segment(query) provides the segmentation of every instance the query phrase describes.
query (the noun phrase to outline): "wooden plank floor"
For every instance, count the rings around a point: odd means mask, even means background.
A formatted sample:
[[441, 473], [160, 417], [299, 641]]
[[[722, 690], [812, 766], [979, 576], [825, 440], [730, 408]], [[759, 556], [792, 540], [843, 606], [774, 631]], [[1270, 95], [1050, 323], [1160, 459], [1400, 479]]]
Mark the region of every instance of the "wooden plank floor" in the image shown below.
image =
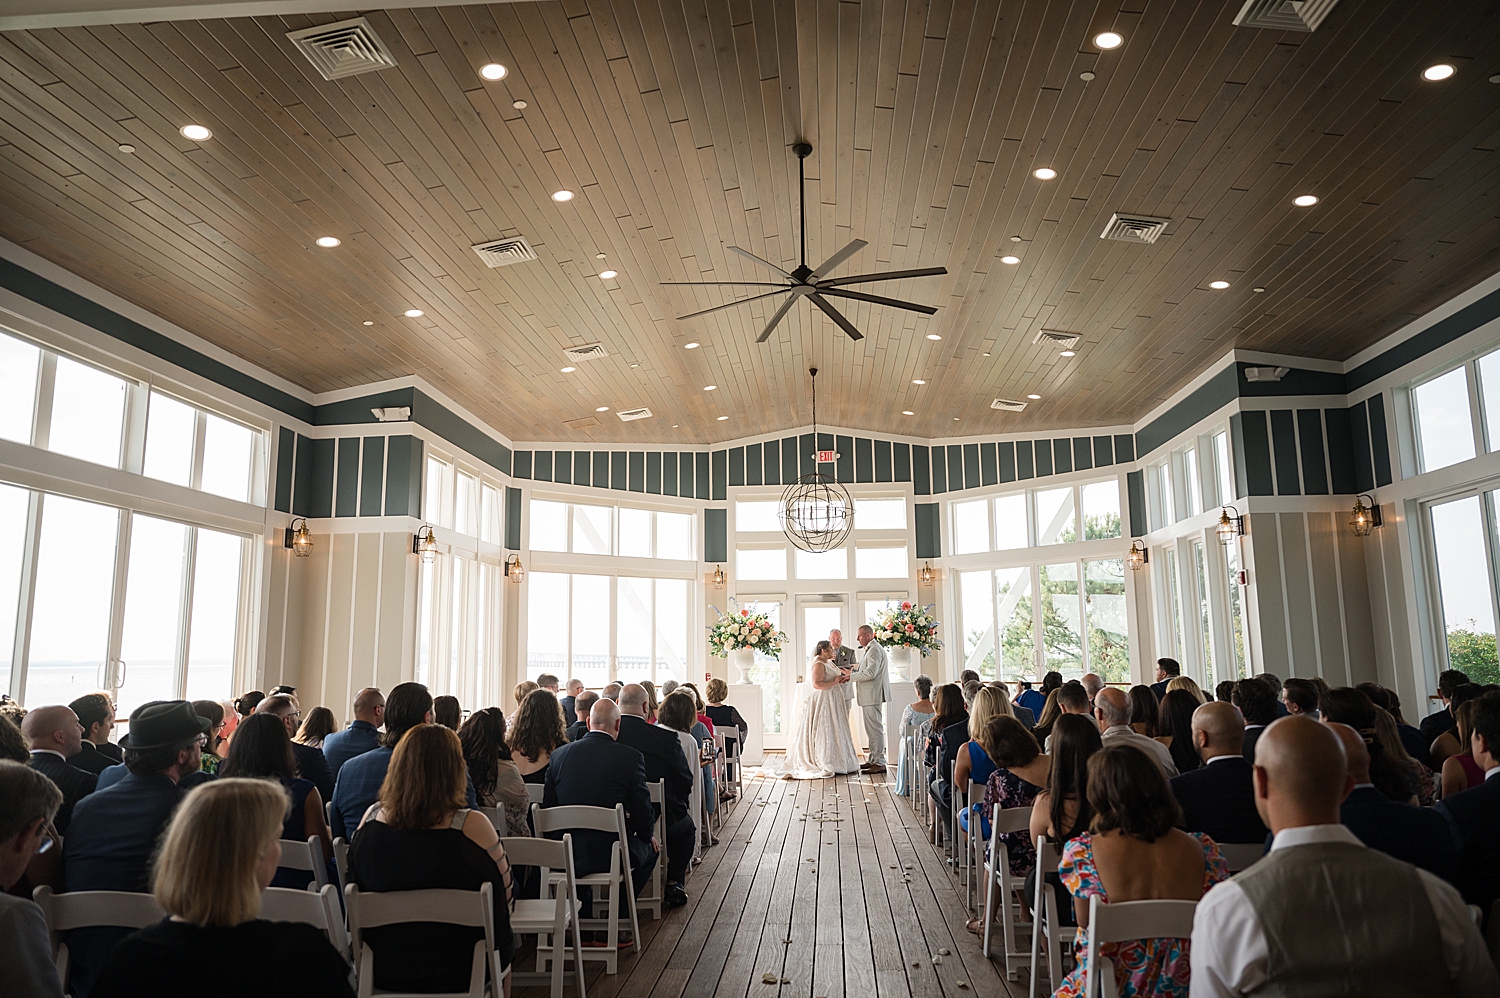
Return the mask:
[[[1024, 995], [1025, 982], [1007, 987], [1002, 967], [983, 958], [978, 937], [964, 931], [963, 880], [947, 871], [940, 852], [930, 844], [907, 799], [893, 795], [894, 771], [879, 777], [843, 777], [818, 781], [780, 781], [747, 767], [744, 797], [728, 814], [719, 838], [687, 882], [689, 904], [659, 920], [642, 919], [643, 951], [622, 957], [616, 976], [589, 966], [588, 998], [920, 998], [993, 998]], [[516, 988], [513, 998], [546, 998], [546, 987]], [[764, 974], [775, 975], [777, 984], [763, 984]], [[519, 969], [531, 970], [530, 956]]]

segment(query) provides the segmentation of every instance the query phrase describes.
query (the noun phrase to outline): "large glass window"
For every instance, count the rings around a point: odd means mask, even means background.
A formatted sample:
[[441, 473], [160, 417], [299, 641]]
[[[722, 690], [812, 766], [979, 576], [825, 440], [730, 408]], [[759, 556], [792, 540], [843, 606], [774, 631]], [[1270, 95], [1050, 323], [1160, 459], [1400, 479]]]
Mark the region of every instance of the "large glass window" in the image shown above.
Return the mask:
[[855, 527], [860, 530], [904, 530], [907, 525], [906, 509], [907, 505], [906, 500], [901, 498], [881, 499], [857, 499], [855, 501]]
[[1075, 514], [1073, 489], [1069, 488], [1050, 490], [1039, 490], [1034, 493], [1036, 513], [1037, 544], [1044, 545], [1073, 542], [1076, 538], [1074, 523]]
[[67, 702], [104, 685], [115, 571], [114, 566], [119, 516], [117, 509], [49, 494], [44, 501], [38, 551], [30, 650], [24, 702], [32, 706]]
[[1193, 540], [1192, 545], [1192, 565], [1194, 577], [1194, 590], [1198, 612], [1198, 625], [1200, 649], [1208, 689], [1217, 684], [1215, 662], [1213, 652], [1212, 632], [1205, 548], [1201, 540]]
[[1240, 580], [1239, 544], [1233, 543], [1226, 546], [1228, 608], [1229, 612], [1229, 633], [1237, 678], [1248, 678], [1250, 666], [1244, 622], [1244, 597]]
[[241, 501], [249, 501], [250, 496], [255, 447], [258, 434], [247, 427], [206, 412], [200, 487], [203, 491]]
[[612, 555], [612, 520], [613, 508], [575, 504], [572, 507], [572, 552], [581, 554]]
[[857, 547], [855, 560], [856, 576], [862, 579], [906, 579], [910, 574], [906, 546], [899, 547]]
[[1186, 514], [1189, 518], [1203, 511], [1198, 454], [1196, 447], [1190, 447], [1183, 452], [1183, 470], [1185, 481]]
[[0, 438], [27, 444], [31, 443], [37, 382], [42, 352], [34, 345], [0, 334]]
[[[10, 689], [15, 628], [17, 620], [26, 543], [26, 532], [15, 527], [27, 523], [30, 495], [26, 490], [0, 484], [0, 522], [10, 525], [10, 529], [0, 531], [0, 690]], [[0, 350], [4, 345], [4, 339], [0, 337]]]
[[995, 550], [1010, 550], [1028, 547], [1028, 530], [1025, 493], [1006, 496], [996, 497], [993, 501], [995, 524]]
[[796, 549], [794, 553], [797, 579], [810, 580], [829, 580], [846, 579], [848, 575], [848, 557], [845, 549], [814, 553]]
[[1032, 569], [1023, 567], [996, 570], [997, 619], [1001, 628], [1001, 651], [1002, 679], [1034, 679], [1036, 675], [1036, 647], [1031, 594]]
[[959, 572], [958, 579], [960, 610], [964, 626], [964, 664], [962, 668], [975, 670], [988, 679], [994, 678], [996, 665], [995, 648], [995, 634], [992, 602], [992, 571]]
[[[186, 577], [188, 563], [190, 529], [182, 524], [139, 515], [132, 516], [125, 610], [120, 657], [123, 663], [116, 706], [119, 714], [126, 716], [137, 706], [155, 700], [173, 699], [177, 685], [176, 668]], [[215, 699], [231, 686], [226, 675]]]
[[989, 516], [989, 504], [985, 499], [962, 502], [952, 504], [954, 551], [956, 555], [991, 551]]
[[737, 579], [751, 581], [778, 581], [787, 579], [787, 553], [785, 548], [765, 549], [755, 549], [739, 548], [736, 552], [735, 572]]
[[1486, 683], [1500, 680], [1496, 651], [1495, 618], [1488, 560], [1486, 552], [1483, 503], [1480, 496], [1468, 496], [1460, 499], [1430, 506], [1430, 515], [1441, 599], [1442, 621], [1445, 632], [1450, 668], [1464, 670], [1475, 683]]
[[1086, 604], [1090, 671], [1097, 673], [1107, 682], [1128, 682], [1130, 678], [1128, 633], [1125, 590], [1124, 563], [1121, 558], [1085, 562]]
[[1040, 585], [1043, 649], [1047, 668], [1061, 671], [1065, 678], [1076, 678], [1084, 672], [1078, 562], [1040, 566]]
[[740, 500], [735, 503], [735, 526], [737, 532], [763, 532], [778, 531], [782, 529], [778, 513], [780, 503], [775, 501], [747, 500]]
[[1217, 483], [1217, 503], [1221, 505], [1226, 504], [1234, 497], [1233, 482], [1227, 431], [1214, 434], [1213, 443]]
[[1418, 449], [1419, 471], [1427, 472], [1473, 458], [1475, 454], [1473, 429], [1466, 377], [1466, 368], [1460, 367], [1412, 389], [1411, 396]]
[[581, 679], [586, 685], [597, 688], [611, 681], [633, 682], [641, 679], [686, 681], [689, 677], [688, 619], [691, 586], [688, 580], [540, 572], [528, 575], [527, 677], [532, 679], [544, 672]]
[[1092, 540], [1121, 537], [1120, 493], [1117, 479], [1088, 484], [1081, 488], [1085, 527], [1084, 540]]
[[51, 451], [116, 468], [120, 464], [126, 382], [108, 373], [63, 357], [57, 357], [48, 446]]
[[148, 403], [147, 432], [143, 471], [147, 476], [182, 486], [190, 486], [195, 445], [197, 412], [193, 407], [161, 393], [152, 391]]
[[694, 558], [694, 532], [695, 518], [693, 514], [650, 510], [624, 506], [616, 507], [532, 499], [530, 503], [529, 533], [531, 550], [569, 552], [577, 554], [690, 561]]

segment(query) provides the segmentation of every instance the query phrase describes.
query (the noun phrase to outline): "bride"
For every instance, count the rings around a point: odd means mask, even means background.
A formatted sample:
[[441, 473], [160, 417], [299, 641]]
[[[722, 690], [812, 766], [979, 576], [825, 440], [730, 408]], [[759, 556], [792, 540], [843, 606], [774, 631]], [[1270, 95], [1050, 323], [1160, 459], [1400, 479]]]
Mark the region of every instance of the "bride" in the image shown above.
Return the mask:
[[834, 653], [828, 640], [817, 643], [811, 668], [810, 685], [788, 739], [785, 776], [792, 779], [817, 779], [858, 772], [859, 764], [849, 725], [849, 711], [840, 685], [848, 681], [846, 675], [833, 664]]

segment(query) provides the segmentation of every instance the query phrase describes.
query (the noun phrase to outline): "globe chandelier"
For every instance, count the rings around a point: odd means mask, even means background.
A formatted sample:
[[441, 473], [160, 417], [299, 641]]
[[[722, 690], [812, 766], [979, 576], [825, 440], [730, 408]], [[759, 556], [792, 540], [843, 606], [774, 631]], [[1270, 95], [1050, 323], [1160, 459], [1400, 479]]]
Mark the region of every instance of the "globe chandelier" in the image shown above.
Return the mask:
[[854, 504], [847, 490], [833, 478], [819, 473], [818, 437], [816, 407], [816, 368], [811, 368], [814, 459], [813, 472], [801, 476], [784, 490], [778, 513], [785, 534], [796, 548], [811, 553], [822, 553], [842, 546], [852, 531], [854, 520]]

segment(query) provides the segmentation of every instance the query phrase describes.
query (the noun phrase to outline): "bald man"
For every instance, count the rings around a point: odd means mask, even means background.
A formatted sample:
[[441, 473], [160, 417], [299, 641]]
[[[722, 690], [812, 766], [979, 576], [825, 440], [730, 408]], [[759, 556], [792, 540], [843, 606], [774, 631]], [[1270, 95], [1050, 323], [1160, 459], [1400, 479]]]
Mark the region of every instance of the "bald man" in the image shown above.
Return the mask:
[[1287, 717], [1270, 724], [1258, 741], [1253, 776], [1257, 808], [1275, 836], [1269, 855], [1254, 866], [1210, 890], [1197, 905], [1191, 941], [1191, 998], [1219, 998], [1255, 994], [1335, 993], [1400, 998], [1453, 995], [1465, 998], [1496, 995], [1500, 985], [1483, 940], [1457, 891], [1437, 877], [1364, 846], [1339, 820], [1339, 805], [1354, 785], [1340, 738], [1327, 726], [1305, 717]]
[[63, 793], [63, 801], [54, 820], [57, 832], [65, 834], [70, 823], [75, 804], [84, 797], [94, 792], [97, 786], [98, 776], [68, 763], [67, 759], [80, 751], [84, 733], [83, 727], [74, 711], [66, 705], [49, 705], [30, 710], [22, 722], [22, 734], [30, 746], [30, 766], [50, 779]]
[[352, 714], [354, 719], [347, 728], [329, 735], [323, 741], [322, 749], [328, 766], [335, 779], [344, 763], [357, 756], [373, 750], [379, 746], [379, 730], [384, 722], [385, 698], [380, 689], [371, 687], [362, 689], [356, 695], [352, 703]]
[[1458, 850], [1446, 820], [1437, 811], [1391, 800], [1374, 787], [1370, 777], [1370, 756], [1366, 741], [1356, 730], [1344, 724], [1328, 723], [1328, 727], [1340, 738], [1346, 753], [1348, 774], [1355, 785], [1340, 806], [1340, 821], [1368, 847], [1426, 870], [1458, 887]]
[[1091, 702], [1096, 701], [1097, 696], [1104, 687], [1104, 682], [1101, 677], [1093, 673], [1086, 673], [1081, 677], [1080, 682], [1087, 694]]
[[1130, 727], [1131, 707], [1128, 696], [1121, 690], [1115, 687], [1108, 687], [1100, 690], [1094, 701], [1094, 714], [1101, 733], [1101, 740], [1104, 745], [1119, 744], [1129, 744], [1145, 752], [1155, 760], [1169, 779], [1178, 775], [1177, 766], [1166, 746], [1152, 738], [1140, 734]]
[[690, 810], [691, 795], [694, 785], [694, 772], [689, 765], [675, 731], [648, 723], [649, 701], [646, 689], [642, 685], [630, 684], [623, 687], [619, 701], [620, 721], [617, 742], [640, 752], [644, 758], [647, 783], [663, 782], [667, 860], [664, 902], [669, 909], [686, 904], [685, 880], [692, 857], [696, 824]]
[[1198, 707], [1192, 716], [1191, 729], [1194, 750], [1202, 762], [1198, 767], [1171, 779], [1171, 787], [1183, 811], [1185, 831], [1206, 833], [1218, 843], [1262, 843], [1269, 832], [1256, 809], [1251, 765], [1242, 755], [1244, 723], [1237, 709], [1229, 703], [1211, 702]]

